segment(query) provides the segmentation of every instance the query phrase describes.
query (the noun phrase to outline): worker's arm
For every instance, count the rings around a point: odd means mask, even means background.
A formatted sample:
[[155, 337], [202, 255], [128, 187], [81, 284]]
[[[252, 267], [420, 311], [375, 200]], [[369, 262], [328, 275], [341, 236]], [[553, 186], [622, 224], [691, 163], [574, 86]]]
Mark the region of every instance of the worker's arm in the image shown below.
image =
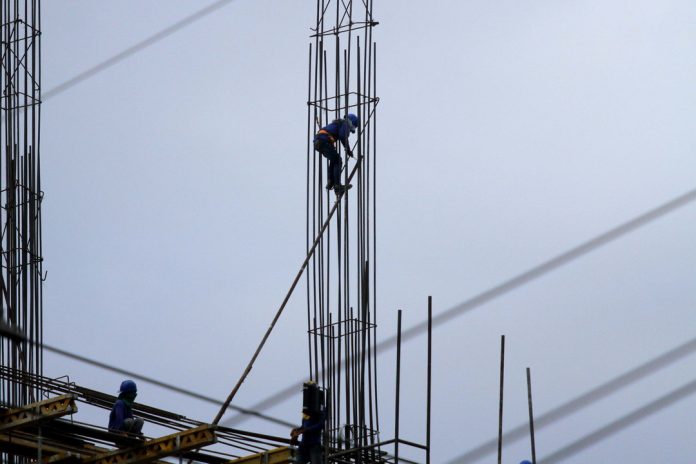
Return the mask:
[[348, 156], [352, 158], [353, 156], [352, 149], [351, 151], [350, 145], [347, 139], [344, 140], [343, 145], [347, 155]]
[[326, 417], [326, 413], [323, 411], [321, 416], [318, 421], [311, 425], [308, 425], [303, 428], [301, 433], [303, 433], [319, 429], [323, 427]]
[[350, 126], [348, 121], [344, 121], [339, 128], [338, 133], [338, 137], [346, 152], [347, 156], [353, 157], [352, 151], [350, 147], [349, 139], [350, 131]]

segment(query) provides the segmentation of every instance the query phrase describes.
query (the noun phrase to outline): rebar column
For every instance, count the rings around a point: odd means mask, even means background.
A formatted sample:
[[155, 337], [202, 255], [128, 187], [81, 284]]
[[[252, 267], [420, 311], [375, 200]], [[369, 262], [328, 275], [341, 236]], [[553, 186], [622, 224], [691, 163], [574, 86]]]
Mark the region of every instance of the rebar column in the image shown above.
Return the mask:
[[[0, 343], [0, 356], [2, 364], [25, 374], [42, 374], [42, 281], [41, 206], [42, 194], [40, 180], [40, 114], [41, 92], [40, 5], [39, 0], [1, 0], [0, 35], [2, 53], [0, 86], [2, 90], [0, 97], [0, 219], [2, 226], [0, 233], [0, 316], [3, 324], [24, 337], [1, 338]], [[6, 378], [0, 384], [0, 407], [17, 406], [37, 401], [41, 395], [37, 385]], [[0, 453], [0, 461], [10, 463], [21, 462], [19, 457]]]
[[[356, 114], [360, 120], [356, 133], [349, 138], [355, 159], [348, 158], [339, 143], [335, 143], [343, 161], [342, 184], [351, 180], [353, 188], [343, 196], [329, 227], [312, 255], [306, 272], [309, 367], [309, 377], [332, 392], [328, 408], [327, 435], [332, 447], [349, 449], [378, 443], [379, 413], [377, 398], [376, 305], [376, 133], [376, 47], [373, 37], [373, 28], [378, 24], [373, 18], [373, 0], [317, 0], [315, 24], [311, 27], [308, 70], [307, 131], [306, 250], [309, 254], [322, 227], [334, 212], [336, 197], [333, 191], [326, 190], [327, 176], [327, 160], [314, 149], [313, 136], [324, 126], [351, 113]], [[356, 452], [351, 458], [358, 462], [365, 460], [365, 453]]]

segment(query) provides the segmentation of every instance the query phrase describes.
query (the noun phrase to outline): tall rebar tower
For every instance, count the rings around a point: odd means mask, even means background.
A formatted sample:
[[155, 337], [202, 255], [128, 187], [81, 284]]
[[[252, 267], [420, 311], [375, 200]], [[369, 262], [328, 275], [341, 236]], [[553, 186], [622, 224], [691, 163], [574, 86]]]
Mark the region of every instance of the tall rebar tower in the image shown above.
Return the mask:
[[[40, 4], [39, 0], [2, 0], [1, 21], [2, 74], [0, 146], [0, 220], [2, 227], [0, 234], [0, 313], [3, 327], [15, 332], [18, 337], [2, 337], [0, 344], [0, 354], [3, 365], [25, 374], [42, 374], [42, 266], [40, 156], [39, 152], [41, 91]], [[17, 406], [40, 400], [40, 392], [28, 382], [6, 378], [0, 384], [0, 407]], [[2, 462], [13, 462], [12, 457], [0, 455]]]
[[329, 216], [335, 201], [334, 193], [325, 189], [327, 161], [313, 149], [312, 136], [326, 124], [349, 113], [355, 113], [360, 119], [359, 129], [351, 138], [355, 160], [346, 159], [343, 174], [345, 184], [351, 175], [353, 187], [342, 199], [331, 225], [322, 238], [309, 264], [307, 274], [307, 312], [310, 378], [326, 389], [328, 412], [328, 445], [335, 449], [373, 445], [378, 441], [379, 413], [377, 404], [376, 319], [376, 109], [379, 100], [376, 96], [376, 46], [373, 40], [373, 28], [378, 24], [373, 18], [373, 0], [317, 0], [316, 19], [310, 38], [309, 57], [306, 233], [308, 253], [316, 236]]

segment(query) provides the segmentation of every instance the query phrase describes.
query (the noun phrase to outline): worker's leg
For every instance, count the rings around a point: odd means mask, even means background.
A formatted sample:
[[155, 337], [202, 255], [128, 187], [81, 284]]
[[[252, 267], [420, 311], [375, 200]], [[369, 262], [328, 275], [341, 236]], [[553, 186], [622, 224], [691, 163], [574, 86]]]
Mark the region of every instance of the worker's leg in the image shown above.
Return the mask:
[[325, 157], [329, 160], [327, 176], [327, 188], [332, 188], [333, 186], [340, 185], [340, 175], [342, 168], [342, 160], [335, 147], [331, 142], [320, 139], [315, 144], [315, 149], [321, 153]]
[[320, 445], [314, 445], [310, 450], [310, 460], [311, 464], [322, 464], [322, 457], [323, 447]]
[[134, 433], [140, 434], [142, 433], [142, 429], [144, 424], [144, 420], [142, 418], [136, 417], [134, 418], [135, 422], [134, 429]]
[[134, 417], [132, 418], [128, 418], [124, 420], [124, 426], [123, 430], [129, 433], [140, 434], [144, 423], [143, 418]]
[[308, 448], [301, 445], [296, 449], [293, 461], [296, 464], [305, 464], [310, 461], [310, 454]]

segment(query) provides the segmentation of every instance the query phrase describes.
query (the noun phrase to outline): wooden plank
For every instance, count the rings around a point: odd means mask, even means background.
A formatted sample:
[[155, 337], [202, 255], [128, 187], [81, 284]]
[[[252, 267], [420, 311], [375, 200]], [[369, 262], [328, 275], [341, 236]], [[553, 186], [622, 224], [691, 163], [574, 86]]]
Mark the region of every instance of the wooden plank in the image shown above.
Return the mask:
[[288, 447], [280, 447], [268, 451], [228, 461], [228, 464], [285, 464], [292, 463], [292, 449]]

